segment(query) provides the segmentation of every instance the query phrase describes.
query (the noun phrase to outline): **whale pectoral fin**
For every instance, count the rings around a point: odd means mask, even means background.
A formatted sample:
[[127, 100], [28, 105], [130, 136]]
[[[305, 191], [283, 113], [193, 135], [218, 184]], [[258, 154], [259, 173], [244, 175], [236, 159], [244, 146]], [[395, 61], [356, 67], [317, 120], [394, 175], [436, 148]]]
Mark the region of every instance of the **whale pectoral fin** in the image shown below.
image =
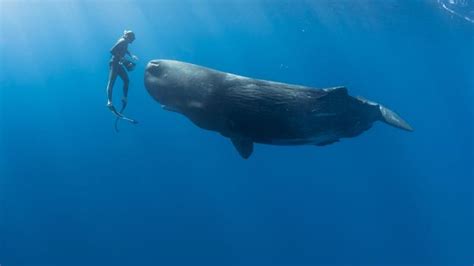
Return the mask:
[[174, 112], [178, 112], [178, 110], [172, 107], [164, 105], [162, 105], [162, 109], [166, 110], [167, 111]]
[[324, 146], [329, 145], [335, 143], [339, 141], [339, 139], [335, 139], [333, 140], [328, 140], [318, 143], [317, 143], [313, 145], [320, 146]]
[[168, 111], [172, 112], [181, 113], [177, 108], [165, 105], [160, 106], [165, 110]]
[[253, 142], [250, 138], [240, 137], [232, 137], [231, 140], [234, 146], [237, 150], [242, 158], [247, 159], [249, 158], [253, 151]]

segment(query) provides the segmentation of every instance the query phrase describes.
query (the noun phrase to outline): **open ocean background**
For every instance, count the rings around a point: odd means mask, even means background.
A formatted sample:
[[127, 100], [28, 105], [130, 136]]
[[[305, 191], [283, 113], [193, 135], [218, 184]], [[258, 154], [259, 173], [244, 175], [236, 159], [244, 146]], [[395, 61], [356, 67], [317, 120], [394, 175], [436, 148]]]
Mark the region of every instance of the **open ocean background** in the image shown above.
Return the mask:
[[[0, 262], [1, 266], [22, 265], [474, 265], [474, 43], [474, 1], [463, 0], [290, 0], [74, 1], [0, 0]], [[149, 59], [175, 59], [251, 77], [316, 87], [346, 85], [351, 95], [359, 95], [383, 104], [397, 112], [416, 129], [412, 134], [379, 123], [361, 136], [324, 147], [307, 146], [285, 147], [258, 145], [249, 161], [241, 159], [229, 140], [216, 133], [199, 129], [183, 116], [163, 110], [148, 94], [143, 85], [143, 71]], [[105, 106], [109, 51], [125, 29], [133, 29], [137, 40], [128, 48], [141, 59], [130, 77], [129, 105], [125, 113], [141, 122], [135, 126], [120, 122], [120, 133], [114, 133], [114, 118]], [[116, 80], [114, 101], [118, 104], [121, 97], [121, 80]]]

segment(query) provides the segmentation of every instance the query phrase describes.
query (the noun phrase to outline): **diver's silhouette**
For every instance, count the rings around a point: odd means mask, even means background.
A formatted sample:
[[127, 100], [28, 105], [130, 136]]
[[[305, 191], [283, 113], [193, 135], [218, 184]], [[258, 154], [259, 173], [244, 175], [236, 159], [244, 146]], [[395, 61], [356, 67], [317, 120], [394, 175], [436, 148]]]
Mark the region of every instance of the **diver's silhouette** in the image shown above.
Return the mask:
[[[127, 55], [134, 60], [139, 60], [136, 56], [131, 54], [128, 50], [128, 44], [132, 43], [135, 39], [135, 34], [129, 30], [125, 30], [124, 33], [110, 51], [112, 55], [109, 64], [110, 71], [109, 72], [109, 77], [107, 87], [107, 107], [118, 117], [133, 123], [137, 122], [122, 115], [122, 113], [125, 109], [127, 105], [128, 99], [128, 92], [129, 80], [127, 72], [132, 70], [136, 64], [124, 57]], [[123, 83], [123, 87], [122, 108], [118, 113], [112, 102], [113, 88], [117, 75], [122, 79]]]

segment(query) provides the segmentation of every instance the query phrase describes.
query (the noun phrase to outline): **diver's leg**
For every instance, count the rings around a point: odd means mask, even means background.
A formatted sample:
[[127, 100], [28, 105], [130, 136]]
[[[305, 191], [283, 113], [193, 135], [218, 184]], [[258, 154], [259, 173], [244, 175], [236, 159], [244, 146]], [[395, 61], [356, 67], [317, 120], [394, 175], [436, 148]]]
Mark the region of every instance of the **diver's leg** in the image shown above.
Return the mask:
[[119, 66], [117, 72], [120, 77], [123, 81], [123, 90], [122, 107], [120, 113], [122, 113], [126, 107], [127, 105], [128, 90], [129, 84], [129, 80], [128, 75], [123, 66]]
[[129, 81], [128, 76], [123, 66], [119, 65], [116, 69], [117, 69], [116, 73], [123, 81], [124, 98], [122, 100], [122, 107], [120, 112], [117, 112], [117, 111], [113, 106], [110, 108], [113, 113], [119, 118], [125, 120], [134, 124], [135, 124], [139, 123], [137, 121], [124, 116], [123, 116], [122, 112], [123, 112], [127, 105], [127, 102], [126, 97], [127, 97]]
[[126, 98], [128, 94], [128, 92], [129, 80], [128, 75], [126, 71], [123, 66], [119, 66], [117, 69], [117, 73], [123, 81], [123, 96]]
[[112, 106], [113, 87], [116, 79], [117, 77], [117, 67], [113, 64], [110, 65], [109, 77], [106, 92], [107, 90], [107, 105], [108, 107]]

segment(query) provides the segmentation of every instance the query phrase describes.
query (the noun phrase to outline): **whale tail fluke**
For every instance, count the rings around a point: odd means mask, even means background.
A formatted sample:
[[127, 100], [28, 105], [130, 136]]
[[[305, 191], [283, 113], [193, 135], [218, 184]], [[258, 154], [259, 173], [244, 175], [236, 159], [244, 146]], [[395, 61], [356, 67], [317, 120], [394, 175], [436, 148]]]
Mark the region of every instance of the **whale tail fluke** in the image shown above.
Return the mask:
[[408, 131], [414, 131], [414, 129], [404, 120], [396, 113], [383, 105], [366, 99], [363, 97], [357, 96], [356, 99], [364, 104], [370, 106], [370, 114], [374, 114], [375, 111], [375, 120], [379, 120], [397, 128]]
[[393, 111], [389, 109], [384, 106], [379, 104], [380, 120], [392, 126], [408, 131], [413, 131], [413, 128], [404, 120], [397, 114]]

